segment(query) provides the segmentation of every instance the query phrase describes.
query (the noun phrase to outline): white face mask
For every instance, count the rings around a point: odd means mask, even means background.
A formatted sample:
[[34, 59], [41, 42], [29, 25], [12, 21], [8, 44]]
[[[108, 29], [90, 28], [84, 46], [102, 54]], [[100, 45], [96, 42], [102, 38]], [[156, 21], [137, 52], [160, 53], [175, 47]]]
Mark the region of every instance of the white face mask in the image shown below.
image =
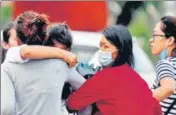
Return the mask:
[[112, 52], [107, 52], [99, 50], [99, 61], [102, 66], [107, 67], [105, 66], [110, 66], [114, 61], [112, 58]]

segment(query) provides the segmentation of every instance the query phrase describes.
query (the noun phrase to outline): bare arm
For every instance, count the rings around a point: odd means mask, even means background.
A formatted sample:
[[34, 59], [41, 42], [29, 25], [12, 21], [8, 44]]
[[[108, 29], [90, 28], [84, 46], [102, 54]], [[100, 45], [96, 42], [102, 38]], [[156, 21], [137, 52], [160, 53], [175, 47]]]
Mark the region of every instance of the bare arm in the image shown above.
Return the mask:
[[175, 88], [176, 84], [175, 80], [171, 77], [166, 77], [160, 80], [160, 82], [161, 86], [154, 90], [153, 92], [153, 96], [159, 101], [161, 101], [167, 98], [174, 93], [176, 86]]
[[22, 58], [27, 59], [40, 59], [55, 58], [62, 59], [68, 63], [70, 63], [68, 64], [72, 67], [73, 65], [74, 67], [77, 62], [77, 60], [76, 55], [70, 52], [59, 48], [54, 47], [40, 46], [34, 45], [32, 46], [25, 46], [20, 49], [20, 53]]

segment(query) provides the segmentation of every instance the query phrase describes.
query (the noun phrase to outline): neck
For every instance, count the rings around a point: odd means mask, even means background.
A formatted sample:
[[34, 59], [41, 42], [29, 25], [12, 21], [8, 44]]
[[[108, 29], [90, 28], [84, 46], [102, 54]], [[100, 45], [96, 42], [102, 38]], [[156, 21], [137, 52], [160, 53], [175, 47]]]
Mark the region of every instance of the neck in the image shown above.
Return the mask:
[[168, 57], [172, 57], [174, 54], [176, 57], [176, 46], [173, 46], [169, 48], [168, 51]]

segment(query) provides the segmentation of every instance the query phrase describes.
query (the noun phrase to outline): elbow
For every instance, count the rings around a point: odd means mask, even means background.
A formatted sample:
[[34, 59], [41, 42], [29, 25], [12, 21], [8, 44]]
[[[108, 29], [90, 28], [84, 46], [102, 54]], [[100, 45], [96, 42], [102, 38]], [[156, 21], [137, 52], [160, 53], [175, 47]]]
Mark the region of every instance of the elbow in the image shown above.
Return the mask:
[[170, 96], [171, 95], [175, 93], [175, 87], [169, 87], [167, 88], [167, 92]]
[[76, 103], [69, 99], [67, 102], [67, 106], [69, 110], [78, 110], [79, 109], [76, 104]]
[[23, 59], [30, 57], [28, 56], [30, 56], [30, 52], [25, 50], [25, 47], [23, 47], [22, 49], [21, 47], [20, 54]]
[[74, 99], [69, 98], [67, 102], [67, 108], [70, 110], [81, 110], [83, 108], [81, 107], [79, 102], [72, 100]]

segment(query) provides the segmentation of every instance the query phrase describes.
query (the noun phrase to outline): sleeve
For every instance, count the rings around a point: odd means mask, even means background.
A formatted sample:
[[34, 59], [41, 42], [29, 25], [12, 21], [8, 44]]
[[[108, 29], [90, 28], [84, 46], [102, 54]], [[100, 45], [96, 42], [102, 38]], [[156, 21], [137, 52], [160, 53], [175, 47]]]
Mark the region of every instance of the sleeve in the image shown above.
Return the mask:
[[[80, 88], [86, 81], [85, 77], [84, 79], [83, 76], [80, 75], [76, 69], [76, 65], [75, 67], [71, 68], [69, 73], [68, 82], [70, 83], [74, 90], [76, 90]], [[92, 111], [92, 107], [90, 104], [89, 106], [85, 108], [82, 110], [78, 111], [78, 115], [91, 115]]]
[[11, 80], [7, 72], [6, 73], [2, 67], [1, 68], [1, 115], [13, 115], [15, 112], [15, 91]]
[[82, 110], [78, 111], [78, 115], [91, 115], [92, 113], [93, 108], [92, 107], [90, 104], [89, 106], [85, 108]]
[[82, 75], [84, 77], [87, 75], [95, 75], [93, 74], [97, 73], [96, 69], [93, 68], [93, 65], [90, 65], [86, 63], [79, 63], [76, 67], [76, 69], [80, 75]]
[[25, 63], [29, 61], [29, 59], [22, 59], [20, 52], [20, 49], [25, 46], [27, 45], [21, 45], [23, 46], [18, 46], [10, 48], [7, 52], [6, 56], [5, 61], [17, 63]]
[[175, 71], [173, 67], [169, 62], [169, 61], [164, 60], [166, 61], [162, 60], [158, 62], [156, 66], [156, 71], [157, 79], [159, 82], [162, 78], [167, 77], [171, 77], [175, 79], [174, 76], [174, 71]]
[[[81, 88], [80, 89], [69, 96], [67, 103], [68, 108], [72, 110], [80, 110], [88, 106], [89, 105], [99, 101], [105, 98], [106, 94], [105, 95], [106, 89], [106, 88], [104, 84], [106, 82], [103, 82], [102, 77], [104, 76], [102, 76], [99, 73], [97, 74], [85, 82]], [[101, 77], [100, 79], [100, 75]]]
[[77, 90], [78, 89], [85, 83], [86, 79], [77, 72], [76, 67], [71, 67], [73, 68], [70, 68], [69, 72], [68, 81], [71, 85], [73, 88], [73, 89]]

